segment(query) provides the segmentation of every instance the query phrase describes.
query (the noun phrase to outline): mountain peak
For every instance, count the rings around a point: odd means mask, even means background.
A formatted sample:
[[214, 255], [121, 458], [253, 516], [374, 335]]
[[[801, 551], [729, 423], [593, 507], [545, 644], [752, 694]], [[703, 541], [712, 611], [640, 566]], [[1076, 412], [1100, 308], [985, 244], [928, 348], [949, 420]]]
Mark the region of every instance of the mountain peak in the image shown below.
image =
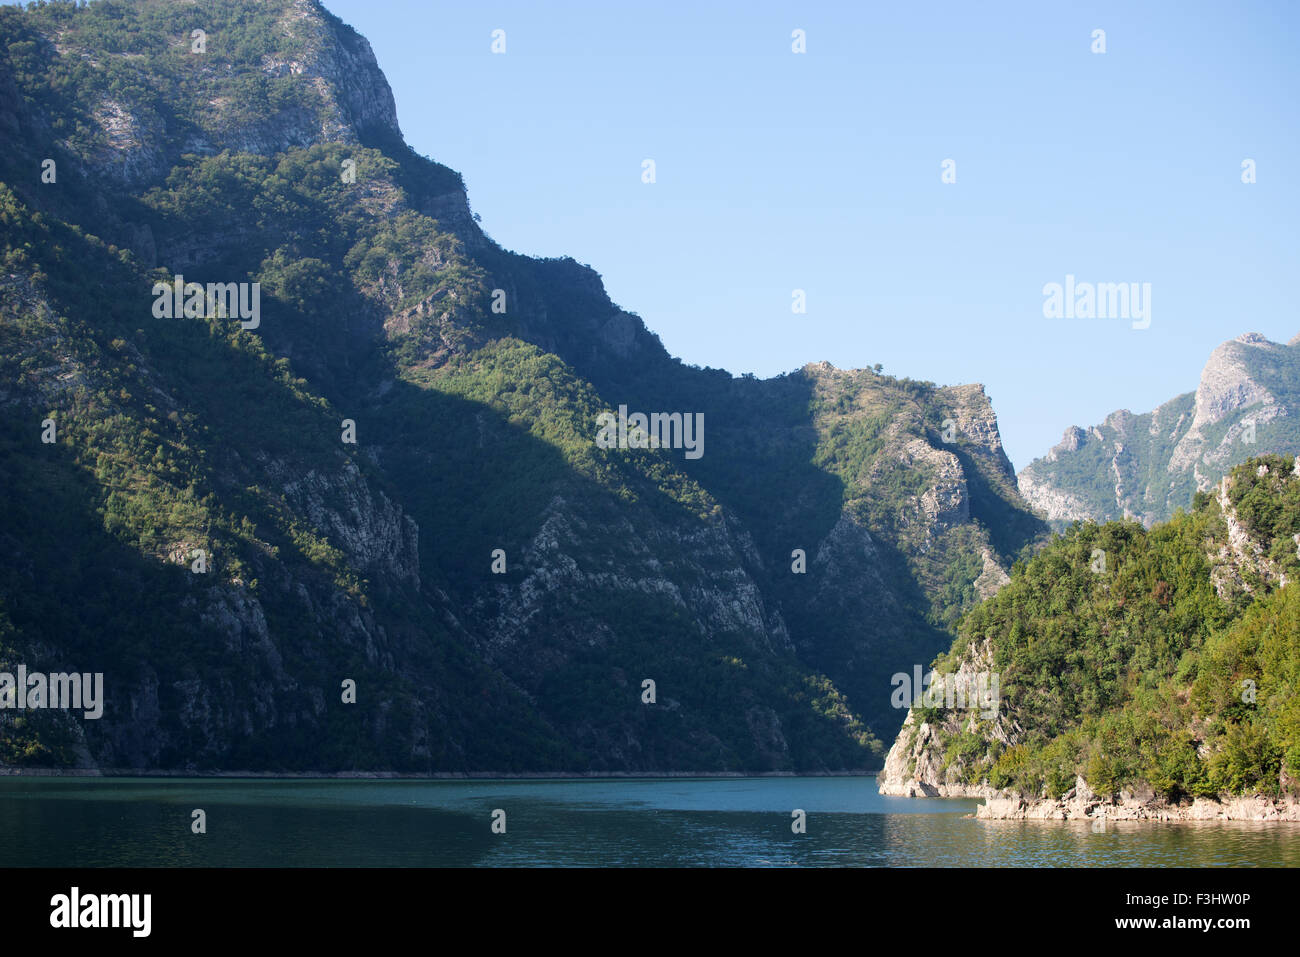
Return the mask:
[[1234, 341], [1240, 343], [1250, 344], [1269, 345], [1275, 344], [1261, 334], [1256, 332], [1250, 332], [1237, 336]]

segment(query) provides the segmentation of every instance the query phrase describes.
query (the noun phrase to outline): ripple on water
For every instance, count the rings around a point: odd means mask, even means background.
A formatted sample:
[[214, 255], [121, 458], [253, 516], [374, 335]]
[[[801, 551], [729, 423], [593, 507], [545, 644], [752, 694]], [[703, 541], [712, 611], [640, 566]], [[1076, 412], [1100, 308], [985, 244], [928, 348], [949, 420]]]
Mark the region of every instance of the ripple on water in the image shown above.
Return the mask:
[[[871, 778], [746, 778], [742, 779], [454, 781], [0, 778], [0, 866], [679, 866], [812, 867], [1023, 866], [1255, 866], [1300, 867], [1300, 824], [1111, 822], [1098, 834], [1087, 823], [986, 821], [969, 816], [977, 802], [882, 798]], [[190, 811], [198, 806], [207, 812], [208, 834], [190, 834]], [[495, 808], [507, 810], [507, 834], [492, 834], [490, 824]], [[797, 807], [807, 814], [807, 833], [791, 833], [791, 811]]]

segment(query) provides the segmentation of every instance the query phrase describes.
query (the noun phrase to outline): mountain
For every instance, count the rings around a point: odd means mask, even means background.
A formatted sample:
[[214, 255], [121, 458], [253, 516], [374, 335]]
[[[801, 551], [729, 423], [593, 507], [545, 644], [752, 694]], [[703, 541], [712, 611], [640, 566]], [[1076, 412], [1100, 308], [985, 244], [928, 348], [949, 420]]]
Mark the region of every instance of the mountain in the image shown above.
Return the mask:
[[[983, 815], [1009, 817], [1243, 817], [1300, 819], [1300, 493], [1300, 459], [1268, 455], [1237, 466], [1209, 493], [1197, 493], [1192, 509], [1148, 530], [1135, 522], [1078, 523], [1026, 563], [1018, 563], [1007, 586], [968, 614], [951, 650], [936, 661], [932, 695], [916, 702], [888, 756], [880, 782], [884, 793], [983, 796], [991, 799]], [[997, 689], [973, 705], [956, 691], [973, 686]]]
[[[637, 316], [611, 303], [595, 270], [568, 259], [532, 259], [503, 250], [480, 229], [459, 175], [404, 144], [392, 94], [366, 41], [313, 0], [221, 0], [198, 7], [178, 0], [0, 7], [0, 405], [0, 671], [104, 673], [104, 715], [0, 708], [0, 764], [113, 769], [454, 772], [807, 771], [874, 768], [904, 713], [889, 703], [889, 677], [947, 648], [958, 618], [1003, 583], [1012, 560], [1046, 533], [1019, 494], [985, 391], [813, 364], [766, 381], [677, 361]], [[605, 432], [621, 409], [634, 427]]]
[[1099, 426], [1066, 429], [1062, 442], [1019, 472], [1020, 493], [1060, 531], [1072, 521], [1106, 521], [1131, 517], [1147, 526], [1169, 519], [1177, 509], [1189, 507], [1193, 494], [1210, 489], [1234, 466], [1252, 456], [1267, 453], [1293, 455], [1300, 451], [1300, 335], [1284, 346], [1253, 332], [1222, 344], [1209, 356], [1196, 391], [1178, 396], [1149, 413], [1136, 415], [1126, 410], [1116, 411]]

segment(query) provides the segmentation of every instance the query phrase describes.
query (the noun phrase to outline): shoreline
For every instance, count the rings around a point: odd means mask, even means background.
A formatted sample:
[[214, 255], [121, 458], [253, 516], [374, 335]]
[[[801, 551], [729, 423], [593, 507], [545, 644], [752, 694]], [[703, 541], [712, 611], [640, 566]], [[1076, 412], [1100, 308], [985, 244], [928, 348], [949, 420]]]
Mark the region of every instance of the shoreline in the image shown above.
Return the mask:
[[1031, 797], [1008, 792], [992, 794], [976, 810], [976, 817], [985, 820], [1085, 820], [1104, 825], [1107, 821], [1155, 821], [1160, 822], [1205, 821], [1279, 822], [1300, 823], [1300, 799], [1289, 795], [1275, 798], [1262, 795], [1235, 795], [1224, 793], [1211, 797], [1197, 797], [1188, 801], [1173, 803], [1157, 796], [1148, 788], [1141, 793], [1122, 791], [1118, 797], [1102, 797], [1090, 789], [1082, 776], [1076, 776], [1075, 786], [1058, 799]]
[[990, 798], [976, 809], [975, 817], [980, 820], [1117, 822], [1124, 821], [1172, 823], [1194, 822], [1300, 823], [1300, 801], [1290, 798], [1273, 799], [1265, 796], [1223, 796], [1219, 799], [1199, 797], [1187, 804], [1172, 804], [1160, 801], [1131, 798], [1113, 802], [1056, 801], [1044, 799], [1027, 800], [1021, 797]]
[[998, 790], [987, 784], [930, 784], [915, 779], [901, 780], [887, 777], [882, 773], [879, 777], [879, 794], [888, 796], [980, 800], [972, 817], [987, 821], [1087, 821], [1094, 824], [1123, 821], [1160, 822], [1223, 822], [1300, 823], [1300, 798], [1292, 796], [1239, 795], [1223, 794], [1174, 803], [1158, 797], [1148, 788], [1137, 794], [1124, 790], [1115, 798], [1100, 796], [1092, 791], [1081, 776], [1076, 776], [1075, 785], [1058, 800]]
[[309, 772], [219, 771], [140, 769], [56, 769], [0, 767], [0, 778], [192, 778], [278, 780], [420, 780], [431, 781], [456, 780], [615, 780], [792, 778], [807, 777], [850, 777], [875, 778], [880, 771], [827, 771], [707, 772], [703, 771], [633, 772], [471, 772]]

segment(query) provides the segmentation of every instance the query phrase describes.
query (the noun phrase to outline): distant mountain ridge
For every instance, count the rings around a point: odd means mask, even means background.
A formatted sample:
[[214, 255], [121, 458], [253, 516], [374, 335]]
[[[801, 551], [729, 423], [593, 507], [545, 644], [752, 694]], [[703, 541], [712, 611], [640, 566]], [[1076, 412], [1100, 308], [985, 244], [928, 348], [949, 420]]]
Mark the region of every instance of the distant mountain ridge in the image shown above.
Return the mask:
[[1021, 470], [1017, 480], [1022, 495], [1059, 530], [1075, 520], [1100, 522], [1131, 516], [1147, 526], [1170, 518], [1179, 507], [1188, 508], [1195, 492], [1208, 490], [1236, 465], [1260, 454], [1293, 455], [1300, 450], [1300, 335], [1284, 346], [1256, 333], [1247, 333], [1216, 347], [1203, 369], [1197, 390], [1172, 399], [1151, 412], [1136, 415], [1124, 409], [1111, 414], [1102, 424], [1085, 429], [1072, 425], [1056, 447]]

